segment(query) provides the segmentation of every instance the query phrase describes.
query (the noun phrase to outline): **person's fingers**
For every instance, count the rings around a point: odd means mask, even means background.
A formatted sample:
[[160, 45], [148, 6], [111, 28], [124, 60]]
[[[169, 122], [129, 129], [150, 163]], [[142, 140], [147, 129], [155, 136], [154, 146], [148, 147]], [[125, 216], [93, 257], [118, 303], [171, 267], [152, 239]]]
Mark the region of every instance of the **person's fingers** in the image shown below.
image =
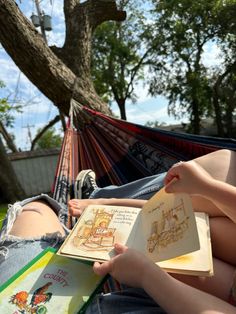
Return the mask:
[[102, 263], [96, 262], [94, 263], [93, 268], [94, 271], [97, 275], [104, 276], [109, 273], [110, 273], [112, 269], [112, 264], [111, 266], [112, 262], [110, 261]]
[[174, 164], [169, 170], [166, 175], [164, 179], [164, 184], [165, 186], [175, 178], [179, 179], [179, 168], [182, 163], [183, 165], [183, 162], [179, 162], [175, 164]]
[[169, 172], [171, 173], [167, 173], [166, 177], [164, 179], [164, 184], [165, 186], [169, 184], [169, 181], [170, 183], [173, 179], [177, 177], [177, 174], [175, 173]]
[[79, 201], [76, 199], [71, 199], [71, 201], [70, 199], [68, 203], [71, 204], [75, 204]]
[[128, 247], [118, 243], [115, 243], [114, 247], [117, 254], [121, 254], [125, 252], [126, 250], [127, 252]]
[[170, 181], [169, 181], [167, 185], [165, 187], [165, 191], [166, 193], [170, 193], [177, 192], [176, 186], [177, 186], [178, 179], [179, 178], [175, 177]]

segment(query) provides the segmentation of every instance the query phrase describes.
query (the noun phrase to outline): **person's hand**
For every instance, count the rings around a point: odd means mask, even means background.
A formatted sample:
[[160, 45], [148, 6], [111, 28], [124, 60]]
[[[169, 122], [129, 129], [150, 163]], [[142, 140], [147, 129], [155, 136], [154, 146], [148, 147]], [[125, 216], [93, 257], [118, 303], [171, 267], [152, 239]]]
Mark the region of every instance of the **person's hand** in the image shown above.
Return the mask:
[[68, 203], [68, 207], [70, 215], [76, 217], [80, 217], [80, 216], [84, 210], [87, 206], [92, 204], [96, 204], [99, 202], [95, 199], [70, 199]]
[[164, 180], [165, 188], [166, 193], [187, 193], [191, 195], [204, 195], [206, 191], [208, 185], [214, 179], [199, 165], [193, 161], [187, 162], [180, 162], [172, 166], [167, 173]]
[[109, 273], [113, 277], [120, 282], [128, 285], [134, 287], [138, 287], [143, 288], [144, 277], [148, 268], [152, 266], [153, 263], [143, 254], [136, 250], [130, 249], [123, 245], [119, 244], [115, 244], [114, 248], [117, 254], [117, 255], [110, 260], [102, 263], [96, 262], [94, 264], [93, 269], [96, 274], [103, 276]]

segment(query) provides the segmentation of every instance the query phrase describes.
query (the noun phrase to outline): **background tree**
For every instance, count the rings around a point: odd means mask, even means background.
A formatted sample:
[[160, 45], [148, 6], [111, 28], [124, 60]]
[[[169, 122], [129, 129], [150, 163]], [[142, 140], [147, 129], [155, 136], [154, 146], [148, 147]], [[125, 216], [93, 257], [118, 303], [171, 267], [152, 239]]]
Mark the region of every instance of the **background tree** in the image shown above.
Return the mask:
[[212, 81], [213, 99], [213, 105], [215, 117], [215, 121], [218, 129], [218, 135], [231, 137], [235, 135], [234, 129], [235, 129], [233, 116], [235, 116], [236, 103], [235, 94], [236, 63], [236, 59], [235, 55], [236, 51], [236, 32], [233, 34], [229, 33], [229, 29], [228, 32], [222, 39], [221, 36], [218, 40], [221, 46], [223, 51], [222, 56], [224, 60], [222, 67], [217, 67], [213, 72], [210, 78], [211, 83]]
[[[151, 67], [154, 75], [150, 82], [150, 91], [152, 95], [163, 94], [169, 99], [169, 112], [178, 117], [186, 114], [190, 117], [191, 131], [197, 134], [200, 132], [200, 123], [201, 119], [210, 113], [216, 121], [219, 135], [223, 135], [223, 129], [221, 117], [221, 106], [216, 91], [213, 87], [212, 80], [213, 76], [209, 76], [209, 70], [203, 62], [203, 54], [206, 44], [210, 44], [217, 39], [219, 46], [226, 42], [229, 38], [228, 34], [234, 32], [235, 26], [232, 11], [235, 12], [236, 4], [236, 0], [220, 1], [211, 0], [207, 2], [203, 0], [197, 1], [174, 0], [170, 1], [164, 0], [159, 2], [153, 1], [155, 18], [154, 28], [152, 31], [154, 37], [162, 43], [161, 49], [157, 53], [153, 55]], [[221, 65], [220, 74], [215, 76], [216, 82], [218, 76], [222, 75], [222, 68], [225, 67]], [[231, 59], [229, 63], [231, 66], [235, 61]], [[150, 42], [153, 43], [153, 37]]]
[[25, 197], [25, 193], [20, 184], [18, 180], [6, 153], [2, 140], [0, 135], [0, 160], [1, 158], [0, 167], [0, 182], [1, 188], [0, 190], [2, 195], [1, 199], [3, 199], [7, 202], [12, 202], [23, 199]]
[[[14, 117], [14, 112], [21, 112], [22, 108], [21, 105], [18, 104], [14, 102], [10, 105], [9, 98], [10, 97], [5, 97], [0, 99], [0, 133], [4, 139], [7, 147], [8, 151], [17, 152], [18, 150], [14, 142], [13, 135], [12, 135], [8, 132], [7, 128], [11, 128], [13, 127]], [[4, 88], [5, 84], [1, 81], [0, 82], [0, 88]]]
[[168, 108], [170, 113], [177, 117], [187, 114], [189, 115], [193, 133], [199, 134], [200, 130], [200, 121], [206, 107], [210, 106], [211, 96], [206, 75], [206, 69], [202, 61], [203, 47], [215, 34], [214, 30], [208, 27], [209, 23], [210, 13], [214, 5], [215, 1], [196, 1], [174, 0], [172, 1], [161, 1], [154, 3], [155, 7], [154, 13], [156, 17], [153, 30], [154, 38], [162, 42], [162, 48], [157, 54], [153, 55], [152, 64], [152, 70], [155, 75], [150, 83], [150, 91], [152, 95], [163, 94], [169, 99], [169, 104]]
[[149, 52], [143, 44], [142, 38], [146, 28], [145, 21], [144, 5], [142, 1], [134, 1], [120, 0], [116, 2], [119, 9], [127, 11], [127, 19], [123, 22], [108, 22], [104, 23], [98, 27], [94, 35], [93, 40], [92, 74], [96, 89], [104, 100], [110, 102], [115, 101], [119, 107], [121, 119], [126, 120], [126, 113], [125, 106], [128, 99], [135, 103], [137, 99], [134, 89], [137, 84], [144, 80], [144, 68]]
[[[1, 194], [1, 198], [7, 202], [12, 202], [21, 199], [26, 196], [18, 180], [10, 162], [7, 155], [6, 150], [3, 143], [2, 138], [3, 137], [9, 149], [13, 151], [13, 152], [17, 152], [17, 149], [14, 143], [12, 136], [8, 132], [5, 126], [12, 126], [13, 120], [12, 109], [20, 110], [20, 106], [17, 106], [13, 109], [5, 97], [0, 100], [0, 161], [1, 159], [0, 166], [0, 184], [1, 188], [0, 190]], [[4, 86], [3, 82], [0, 81], [0, 88], [3, 88]]]
[[[35, 146], [35, 150], [42, 149], [57, 148], [61, 147], [62, 141], [62, 137], [58, 134], [56, 133], [56, 129], [53, 127], [51, 127], [40, 137]], [[41, 132], [42, 129], [39, 129], [37, 133], [37, 134]]]

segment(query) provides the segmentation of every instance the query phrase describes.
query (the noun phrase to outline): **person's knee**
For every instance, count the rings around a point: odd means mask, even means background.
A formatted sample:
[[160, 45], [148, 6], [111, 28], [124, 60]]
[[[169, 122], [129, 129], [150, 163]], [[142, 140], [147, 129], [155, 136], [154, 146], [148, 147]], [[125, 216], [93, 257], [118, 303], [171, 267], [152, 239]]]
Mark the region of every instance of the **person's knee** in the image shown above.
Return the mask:
[[46, 235], [47, 234], [59, 233], [62, 237], [65, 236], [65, 232], [56, 214], [50, 206], [45, 203], [36, 201], [29, 203], [23, 207], [21, 212], [16, 218], [12, 226], [11, 230], [9, 230], [9, 234], [22, 238], [26, 238]]

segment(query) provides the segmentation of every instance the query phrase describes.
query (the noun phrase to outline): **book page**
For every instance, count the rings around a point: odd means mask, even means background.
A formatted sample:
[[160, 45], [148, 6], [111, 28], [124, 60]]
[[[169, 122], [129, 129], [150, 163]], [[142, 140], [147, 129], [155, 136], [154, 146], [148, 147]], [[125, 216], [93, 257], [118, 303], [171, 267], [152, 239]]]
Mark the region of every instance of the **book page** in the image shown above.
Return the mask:
[[88, 260], [109, 260], [114, 254], [114, 245], [116, 242], [126, 245], [129, 236], [141, 209], [137, 208], [120, 206], [89, 205], [59, 250], [59, 254], [67, 254], [75, 258], [84, 258]]
[[141, 211], [140, 211], [135, 223], [133, 227], [126, 243], [126, 245], [127, 247], [135, 249], [143, 253], [144, 253], [145, 242], [144, 239], [142, 232], [143, 229], [141, 215], [142, 215]]
[[165, 269], [169, 272], [191, 274], [191, 275], [212, 276], [213, 274], [213, 266], [211, 244], [210, 236], [209, 219], [207, 213], [197, 212], [195, 214], [200, 242], [200, 249], [194, 252], [174, 258], [169, 260], [163, 261], [158, 263], [159, 266]]
[[144, 206], [142, 212], [142, 218], [143, 232], [145, 240], [145, 254], [151, 258], [155, 262], [156, 262], [172, 258], [198, 250], [200, 247], [198, 234], [190, 197], [185, 194], [180, 194], [166, 193], [163, 188], [150, 199]]

